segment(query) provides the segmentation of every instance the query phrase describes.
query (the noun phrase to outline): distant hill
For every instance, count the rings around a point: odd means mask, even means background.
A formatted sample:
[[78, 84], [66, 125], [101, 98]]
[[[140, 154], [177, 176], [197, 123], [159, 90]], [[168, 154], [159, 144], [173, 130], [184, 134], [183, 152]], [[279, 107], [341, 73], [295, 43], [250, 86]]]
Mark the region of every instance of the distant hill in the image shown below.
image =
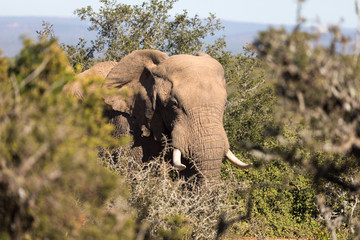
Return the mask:
[[[22, 47], [21, 36], [25, 35], [29, 37], [36, 38], [37, 36], [36, 31], [43, 29], [42, 25], [43, 21], [50, 22], [54, 27], [55, 33], [59, 38], [60, 43], [73, 44], [77, 43], [79, 37], [89, 40], [94, 39], [96, 34], [87, 30], [89, 26], [88, 22], [81, 21], [77, 18], [64, 18], [42, 17], [0, 17], [0, 48], [5, 56], [11, 57], [18, 53]], [[264, 24], [222, 21], [225, 28], [225, 32], [219, 32], [217, 36], [212, 37], [210, 40], [217, 38], [225, 34], [228, 47], [226, 49], [236, 53], [241, 52], [243, 47], [248, 42], [252, 42], [258, 31], [264, 30], [268, 28], [268, 25]]]
[[[36, 38], [37, 36], [36, 31], [43, 29], [42, 25], [43, 21], [49, 22], [53, 24], [55, 33], [61, 43], [70, 44], [76, 44], [80, 37], [88, 40], [95, 39], [96, 33], [88, 31], [89, 23], [81, 21], [77, 18], [66, 18], [44, 17], [0, 17], [0, 48], [5, 56], [11, 57], [16, 55], [20, 50], [22, 46], [21, 40], [21, 36], [25, 35], [29, 37]], [[220, 32], [215, 36], [208, 39], [210, 41], [226, 34], [227, 50], [231, 51], [234, 53], [240, 53], [246, 44], [253, 41], [259, 32], [268, 29], [270, 25], [264, 24], [240, 22], [222, 21], [222, 23], [225, 27], [224, 32]], [[345, 34], [354, 38], [355, 34], [355, 29], [342, 29]], [[322, 43], [326, 44], [329, 39], [329, 35], [322, 38]], [[286, 29], [290, 30], [292, 26], [287, 26]]]
[[22, 43], [21, 36], [27, 36], [33, 38], [37, 38], [36, 30], [43, 30], [42, 24], [43, 20], [52, 24], [53, 24], [56, 36], [59, 37], [59, 41], [63, 43], [70, 44], [74, 44], [78, 42], [78, 38], [91, 39], [95, 39], [95, 33], [87, 30], [89, 24], [76, 18], [64, 18], [42, 17], [0, 17], [0, 48], [5, 56], [9, 56], [10, 57], [15, 55], [19, 52], [22, 47]]

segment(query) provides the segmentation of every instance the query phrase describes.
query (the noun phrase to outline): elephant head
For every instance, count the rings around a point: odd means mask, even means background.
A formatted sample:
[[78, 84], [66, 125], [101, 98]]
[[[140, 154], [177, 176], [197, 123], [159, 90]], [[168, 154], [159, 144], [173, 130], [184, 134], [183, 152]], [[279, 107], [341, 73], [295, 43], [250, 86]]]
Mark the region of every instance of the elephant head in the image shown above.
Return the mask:
[[147, 160], [161, 151], [161, 139], [163, 134], [167, 135], [173, 147], [173, 163], [176, 168], [186, 175], [200, 173], [200, 177], [210, 180], [220, 178], [221, 161], [225, 155], [232, 163], [238, 167], [246, 169], [252, 166], [239, 161], [230, 151], [227, 137], [223, 125], [223, 114], [227, 97], [225, 86], [224, 71], [220, 63], [206, 54], [199, 53], [195, 56], [183, 55], [168, 56], [164, 53], [156, 50], [138, 50], [126, 56], [122, 60], [109, 70], [104, 85], [109, 88], [118, 89], [119, 93], [105, 98], [105, 102], [113, 108], [107, 112], [116, 128], [116, 135], [132, 134], [134, 138], [134, 149], [138, 148], [138, 152], [143, 160]]

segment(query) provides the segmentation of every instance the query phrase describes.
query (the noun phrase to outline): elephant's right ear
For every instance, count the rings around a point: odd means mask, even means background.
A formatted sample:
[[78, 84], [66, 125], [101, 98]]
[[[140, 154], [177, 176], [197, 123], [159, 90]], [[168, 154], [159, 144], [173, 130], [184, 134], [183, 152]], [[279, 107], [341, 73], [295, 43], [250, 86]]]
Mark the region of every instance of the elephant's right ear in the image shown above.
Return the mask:
[[133, 52], [125, 57], [114, 67], [112, 69], [107, 76], [106, 86], [111, 87], [115, 87], [119, 88], [128, 83], [133, 82], [138, 82], [141, 80], [141, 76], [144, 74], [144, 71], [154, 66], [159, 64], [168, 58], [166, 54], [160, 51], [156, 50], [138, 50]]
[[[118, 88], [120, 92], [114, 96], [105, 97], [105, 102], [110, 105], [115, 111], [125, 112], [134, 117], [142, 130], [143, 135], [147, 136], [150, 134], [151, 124], [154, 114], [153, 102], [154, 100], [154, 79], [151, 73], [151, 69], [153, 69], [168, 58], [166, 54], [157, 50], [139, 50], [133, 52], [122, 59], [109, 73], [106, 78], [105, 86], [109, 88]], [[128, 93], [126, 98], [121, 92], [125, 90]]]

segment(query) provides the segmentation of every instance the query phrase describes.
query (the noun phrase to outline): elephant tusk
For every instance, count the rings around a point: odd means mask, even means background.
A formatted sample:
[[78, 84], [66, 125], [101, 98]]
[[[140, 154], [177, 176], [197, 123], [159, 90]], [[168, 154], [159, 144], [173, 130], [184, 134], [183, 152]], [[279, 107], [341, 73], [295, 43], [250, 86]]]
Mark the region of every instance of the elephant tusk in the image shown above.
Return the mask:
[[175, 168], [179, 171], [181, 171], [187, 168], [186, 167], [185, 165], [181, 163], [181, 153], [179, 149], [174, 149], [173, 152], [173, 164]]
[[234, 165], [239, 168], [246, 169], [248, 169], [252, 167], [252, 164], [247, 164], [241, 161], [229, 150], [228, 151], [226, 154], [227, 159]]

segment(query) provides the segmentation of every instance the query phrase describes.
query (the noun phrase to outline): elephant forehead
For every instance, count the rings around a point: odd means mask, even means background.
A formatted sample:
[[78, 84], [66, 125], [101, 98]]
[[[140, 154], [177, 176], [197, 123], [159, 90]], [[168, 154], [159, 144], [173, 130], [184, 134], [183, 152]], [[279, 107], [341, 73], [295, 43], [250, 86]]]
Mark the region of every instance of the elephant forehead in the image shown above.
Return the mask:
[[219, 81], [200, 81], [188, 79], [187, 81], [174, 81], [173, 85], [172, 94], [174, 96], [181, 102], [183, 106], [188, 107], [192, 107], [196, 105], [202, 104], [215, 105], [213, 104], [224, 106], [226, 101], [227, 95], [226, 90], [223, 84]]
[[222, 79], [224, 75], [224, 71], [220, 63], [214, 59], [210, 57], [201, 56], [181, 55], [176, 55], [169, 58], [162, 64], [165, 69], [166, 73], [169, 77], [173, 76], [178, 77], [182, 77], [186, 79], [202, 78], [211, 77], [218, 78]]
[[203, 104], [208, 104], [212, 105], [214, 104], [224, 106], [226, 101], [227, 95], [226, 90], [223, 86], [211, 84], [196, 83], [194, 84], [189, 82], [185, 83], [174, 85], [173, 90], [173, 95], [184, 105], [189, 106]]

